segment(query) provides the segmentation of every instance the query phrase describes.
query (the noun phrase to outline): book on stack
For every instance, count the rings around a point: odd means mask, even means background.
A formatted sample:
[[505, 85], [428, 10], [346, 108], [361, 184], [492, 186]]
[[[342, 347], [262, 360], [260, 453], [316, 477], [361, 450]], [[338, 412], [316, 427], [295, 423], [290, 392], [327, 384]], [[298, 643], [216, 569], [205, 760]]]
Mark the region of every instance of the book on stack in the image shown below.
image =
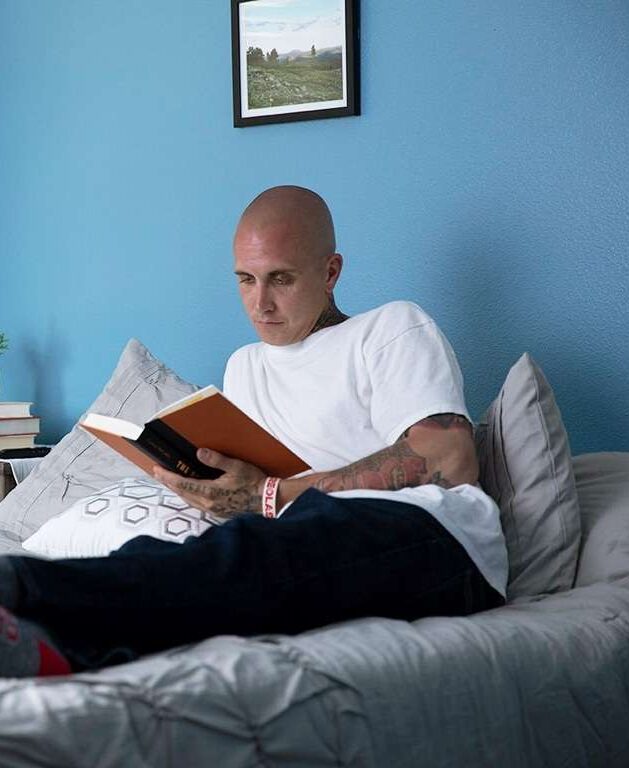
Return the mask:
[[40, 418], [31, 415], [31, 402], [0, 402], [0, 450], [7, 449], [13, 449], [30, 448], [34, 446], [35, 439], [40, 432]]

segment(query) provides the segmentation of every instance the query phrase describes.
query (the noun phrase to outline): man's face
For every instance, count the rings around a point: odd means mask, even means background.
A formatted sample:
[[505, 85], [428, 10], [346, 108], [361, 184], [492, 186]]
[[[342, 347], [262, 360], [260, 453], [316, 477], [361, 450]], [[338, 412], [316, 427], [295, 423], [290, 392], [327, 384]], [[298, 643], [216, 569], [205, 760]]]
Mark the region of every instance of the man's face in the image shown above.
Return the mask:
[[261, 340], [271, 345], [282, 346], [300, 341], [308, 336], [320, 315], [328, 305], [330, 294], [340, 271], [340, 256], [332, 254], [326, 259], [311, 257], [298, 234], [287, 227], [260, 229], [253, 227], [241, 226], [237, 232], [234, 242], [235, 270], [244, 307]]

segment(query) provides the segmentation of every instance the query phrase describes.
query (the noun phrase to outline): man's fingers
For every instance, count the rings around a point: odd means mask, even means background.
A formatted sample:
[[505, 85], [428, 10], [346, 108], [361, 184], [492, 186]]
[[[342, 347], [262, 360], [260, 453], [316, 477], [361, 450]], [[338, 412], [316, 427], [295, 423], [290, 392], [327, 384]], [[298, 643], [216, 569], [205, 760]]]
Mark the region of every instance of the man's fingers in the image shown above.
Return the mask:
[[163, 484], [168, 485], [172, 483], [177, 481], [180, 476], [165, 469], [157, 465], [152, 468], [152, 473], [153, 477]]
[[176, 473], [171, 472], [160, 467], [156, 466], [153, 469], [152, 474], [154, 478], [174, 492], [180, 494], [182, 490], [181, 485], [181, 481], [185, 479], [184, 477]]
[[152, 473], [154, 478], [171, 489], [178, 492], [185, 491], [191, 492], [193, 490], [191, 486], [190, 479], [182, 475], [167, 470], [159, 466], [155, 466]]
[[206, 511], [208, 503], [211, 497], [210, 490], [203, 486], [203, 481], [194, 480], [168, 471], [160, 467], [153, 467], [152, 475], [156, 479], [192, 506], [202, 511]]
[[220, 469], [227, 469], [229, 465], [233, 460], [216, 451], [206, 448], [199, 448], [197, 452], [197, 457], [203, 464]]

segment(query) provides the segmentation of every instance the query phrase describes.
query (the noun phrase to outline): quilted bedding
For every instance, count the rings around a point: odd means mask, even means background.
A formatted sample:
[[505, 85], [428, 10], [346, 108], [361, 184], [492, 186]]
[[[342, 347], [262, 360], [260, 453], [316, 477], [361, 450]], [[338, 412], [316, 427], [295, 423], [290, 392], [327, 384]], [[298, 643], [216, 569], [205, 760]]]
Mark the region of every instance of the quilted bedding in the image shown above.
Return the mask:
[[125, 768], [216, 765], [222, 768], [347, 766], [369, 768], [471, 766], [627, 768], [629, 750], [629, 589], [619, 584], [596, 584], [559, 594], [513, 604], [468, 618], [431, 618], [409, 623], [373, 618], [343, 623], [295, 636], [221, 637], [94, 673], [46, 681], [0, 681], [0, 753], [2, 766]]

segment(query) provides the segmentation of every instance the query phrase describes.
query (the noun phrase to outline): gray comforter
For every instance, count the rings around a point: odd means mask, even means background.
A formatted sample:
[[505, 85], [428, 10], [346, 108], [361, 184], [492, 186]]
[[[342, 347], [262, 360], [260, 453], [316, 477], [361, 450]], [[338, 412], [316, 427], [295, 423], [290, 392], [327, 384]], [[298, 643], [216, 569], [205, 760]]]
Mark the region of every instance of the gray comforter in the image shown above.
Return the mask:
[[629, 764], [629, 588], [618, 584], [597, 584], [463, 618], [431, 618], [409, 623], [373, 618], [344, 623], [296, 636], [268, 636], [251, 639], [223, 636], [99, 672], [46, 681], [4, 681], [0, 683], [0, 766], [110, 767], [185, 766], [320, 768], [327, 766], [383, 768], [474, 766], [624, 768]]

